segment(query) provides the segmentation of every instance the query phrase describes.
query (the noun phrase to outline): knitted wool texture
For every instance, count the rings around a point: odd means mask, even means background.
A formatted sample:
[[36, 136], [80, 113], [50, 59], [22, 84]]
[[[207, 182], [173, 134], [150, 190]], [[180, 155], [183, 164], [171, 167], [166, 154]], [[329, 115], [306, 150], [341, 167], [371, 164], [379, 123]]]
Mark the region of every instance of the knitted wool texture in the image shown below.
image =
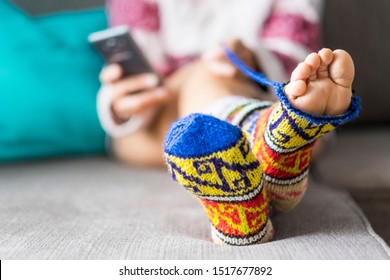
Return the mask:
[[358, 115], [360, 110], [360, 101], [359, 97], [353, 97], [349, 109], [345, 114], [338, 116], [319, 116], [306, 113], [291, 107], [284, 92], [284, 85], [268, 80], [265, 76], [250, 69], [243, 64], [230, 50], [225, 49], [228, 58], [246, 75], [263, 85], [272, 86], [280, 102], [274, 104], [246, 98], [232, 99], [223, 104], [225, 109], [223, 113], [215, 116], [241, 128], [250, 141], [253, 152], [262, 167], [264, 174], [265, 187], [273, 208], [283, 212], [289, 211], [297, 205], [305, 193], [307, 186], [307, 179], [309, 170], [311, 153], [316, 140], [342, 123], [355, 119]]
[[264, 76], [249, 69], [230, 51], [226, 50], [227, 56], [242, 72], [263, 85], [273, 86], [280, 102], [274, 104], [242, 98], [240, 102], [232, 101], [218, 117], [222, 120], [206, 115], [194, 114], [175, 122], [167, 134], [164, 151], [168, 168], [174, 180], [196, 196], [203, 206], [212, 226], [212, 236], [214, 241], [234, 245], [246, 245], [265, 242], [271, 239], [274, 232], [269, 215], [271, 206], [280, 211], [287, 211], [296, 206], [303, 196], [307, 186], [307, 178], [310, 162], [310, 156], [315, 140], [342, 123], [356, 118], [360, 110], [359, 99], [354, 96], [347, 112], [340, 116], [316, 116], [295, 109], [288, 102], [284, 92], [284, 85], [269, 80]]
[[238, 128], [227, 123], [210, 116], [198, 114], [193, 114], [174, 123], [167, 135], [165, 146], [165, 155], [168, 168], [174, 180], [197, 197], [203, 206], [212, 226], [212, 236], [215, 242], [233, 245], [247, 245], [270, 240], [273, 234], [273, 228], [268, 216], [268, 199], [263, 184], [262, 169], [253, 154], [246, 138]]

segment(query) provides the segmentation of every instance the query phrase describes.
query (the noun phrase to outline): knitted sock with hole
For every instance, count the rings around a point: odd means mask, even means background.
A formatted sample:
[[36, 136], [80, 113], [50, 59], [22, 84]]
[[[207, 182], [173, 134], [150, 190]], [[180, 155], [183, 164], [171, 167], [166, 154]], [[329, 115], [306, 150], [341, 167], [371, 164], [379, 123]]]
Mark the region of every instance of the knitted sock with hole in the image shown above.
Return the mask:
[[199, 114], [194, 114], [174, 122], [167, 134], [164, 149], [166, 162], [173, 179], [197, 198], [202, 205], [210, 221], [212, 238], [217, 243], [222, 243], [232, 245], [247, 245], [269, 241], [273, 235], [273, 227], [269, 215], [269, 201], [265, 190], [262, 169], [258, 161], [254, 156], [247, 140], [239, 128], [211, 116]]
[[[218, 118], [226, 121], [240, 128], [249, 141], [252, 151], [262, 168], [264, 173], [264, 185], [273, 208], [278, 211], [285, 212], [295, 207], [299, 202], [305, 193], [307, 186], [307, 180], [310, 161], [310, 156], [315, 139], [308, 136], [307, 142], [303, 142], [298, 145], [289, 145], [287, 149], [281, 148], [279, 141], [283, 142], [287, 138], [291, 136], [296, 136], [291, 130], [291, 126], [286, 126], [279, 118], [278, 121], [284, 124], [279, 127], [275, 122], [278, 119], [274, 116], [270, 119], [273, 111], [277, 108], [279, 104], [273, 104], [256, 100], [239, 97], [234, 97], [221, 100], [222, 102], [213, 106], [223, 108], [223, 110], [215, 110], [213, 115]], [[293, 128], [299, 127], [299, 123], [294, 123]], [[277, 136], [271, 138], [270, 135]], [[283, 141], [281, 137], [286, 137]]]
[[230, 51], [226, 50], [227, 57], [245, 74], [250, 78], [265, 86], [273, 87], [279, 102], [273, 103], [236, 96], [226, 98], [219, 101], [211, 107], [210, 114], [241, 128], [250, 142], [253, 153], [261, 165], [264, 173], [264, 184], [272, 207], [276, 210], [284, 212], [294, 208], [302, 198], [306, 190], [311, 153], [316, 140], [341, 124], [354, 119], [358, 116], [360, 109], [360, 101], [359, 97], [353, 97], [348, 111], [338, 116], [319, 116], [303, 112], [292, 107], [284, 92], [284, 84], [271, 81], [261, 74], [253, 71], [244, 64]]

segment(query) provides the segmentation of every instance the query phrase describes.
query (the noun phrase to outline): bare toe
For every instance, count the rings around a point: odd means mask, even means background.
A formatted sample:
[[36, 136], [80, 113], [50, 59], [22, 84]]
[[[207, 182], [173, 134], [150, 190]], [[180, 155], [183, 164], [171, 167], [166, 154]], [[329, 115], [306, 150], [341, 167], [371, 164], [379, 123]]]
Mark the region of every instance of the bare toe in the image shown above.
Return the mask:
[[305, 62], [300, 63], [292, 73], [290, 83], [286, 86], [285, 91], [288, 98], [288, 99], [293, 100], [300, 96], [301, 96], [305, 93], [307, 89], [305, 81], [311, 76], [313, 71], [311, 65]]
[[354, 76], [354, 64], [352, 59], [350, 55], [345, 51], [340, 49], [333, 51], [333, 61], [329, 67], [329, 73], [330, 77], [335, 83], [339, 85], [350, 89], [352, 87], [352, 83]]
[[316, 53], [312, 53], [305, 59], [305, 63], [309, 65], [311, 69], [309, 80], [313, 80], [317, 79], [317, 71], [321, 64], [321, 60], [320, 56]]
[[305, 62], [301, 62], [292, 73], [290, 83], [286, 86], [285, 90], [287, 97], [291, 100], [293, 100], [302, 95], [305, 94], [306, 90], [306, 82], [305, 82], [310, 76], [312, 72], [312, 70], [309, 64]]
[[287, 84], [285, 91], [287, 96], [291, 103], [292, 102], [297, 98], [305, 94], [307, 89], [307, 85], [305, 81], [301, 80], [296, 80], [298, 81], [293, 81]]
[[321, 59], [321, 63], [318, 69], [317, 76], [319, 79], [324, 78], [328, 78], [329, 76], [328, 68], [331, 63], [333, 59], [333, 51], [327, 48], [322, 48], [318, 53]]
[[311, 72], [311, 70], [310, 65], [304, 62], [300, 63], [298, 65], [292, 73], [291, 76], [291, 81], [304, 80], [305, 80], [310, 76]]
[[291, 105], [297, 109], [316, 115], [338, 115], [342, 114], [348, 109], [351, 99], [351, 90], [354, 73], [354, 68], [353, 61], [349, 54], [342, 50], [333, 51], [325, 48], [318, 52], [318, 54], [314, 53], [309, 55], [304, 62], [299, 64], [292, 74], [290, 83], [286, 86], [285, 91]]

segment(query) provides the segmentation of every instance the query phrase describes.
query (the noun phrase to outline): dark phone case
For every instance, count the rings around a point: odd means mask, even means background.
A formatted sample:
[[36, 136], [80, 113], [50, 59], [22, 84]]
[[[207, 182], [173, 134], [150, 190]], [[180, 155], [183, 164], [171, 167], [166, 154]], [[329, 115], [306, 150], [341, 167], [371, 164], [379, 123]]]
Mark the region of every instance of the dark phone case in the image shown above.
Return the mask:
[[107, 64], [111, 64], [115, 63], [119, 64], [123, 68], [124, 76], [128, 76], [145, 73], [154, 73], [153, 69], [144, 56], [130, 35], [130, 33], [124, 29], [123, 32], [112, 35], [114, 36], [103, 37], [96, 40], [90, 40], [90, 41], [98, 51], [104, 59]]

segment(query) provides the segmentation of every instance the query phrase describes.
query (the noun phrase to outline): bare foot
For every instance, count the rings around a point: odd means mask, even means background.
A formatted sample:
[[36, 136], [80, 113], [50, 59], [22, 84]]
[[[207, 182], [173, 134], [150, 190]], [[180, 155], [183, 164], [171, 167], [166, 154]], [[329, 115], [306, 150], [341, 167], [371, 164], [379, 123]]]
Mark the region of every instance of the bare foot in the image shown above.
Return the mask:
[[285, 91], [291, 105], [295, 108], [311, 114], [320, 115], [329, 115], [333, 116], [340, 115], [346, 112], [350, 105], [352, 94], [352, 84], [354, 76], [354, 64], [350, 55], [345, 50], [337, 50], [333, 51], [329, 49], [322, 49], [317, 53], [313, 53], [308, 56], [303, 63], [300, 63], [293, 72], [291, 77], [291, 81], [286, 87]]

